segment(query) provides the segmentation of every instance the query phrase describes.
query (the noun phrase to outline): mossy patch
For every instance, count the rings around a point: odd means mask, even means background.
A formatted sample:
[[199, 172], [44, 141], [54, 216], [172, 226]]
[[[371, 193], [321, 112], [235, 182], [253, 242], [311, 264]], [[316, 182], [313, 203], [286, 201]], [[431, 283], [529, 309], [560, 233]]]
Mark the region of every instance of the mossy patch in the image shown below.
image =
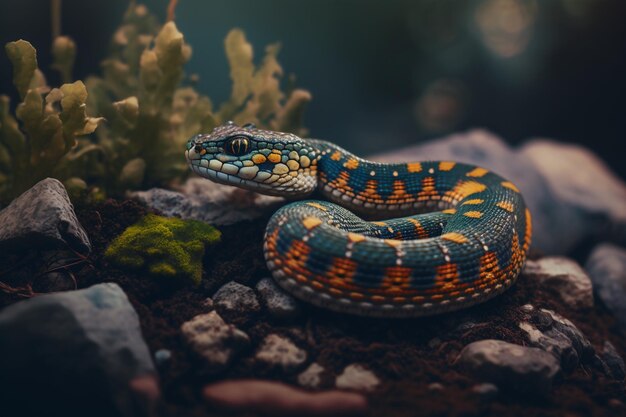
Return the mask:
[[136, 224], [129, 227], [110, 244], [105, 253], [105, 257], [114, 264], [135, 269], [144, 269], [154, 276], [169, 278], [177, 278], [189, 280], [195, 284], [199, 284], [202, 276], [202, 260], [206, 245], [212, 245], [220, 241], [221, 233], [213, 227], [200, 221], [171, 218], [148, 214]]

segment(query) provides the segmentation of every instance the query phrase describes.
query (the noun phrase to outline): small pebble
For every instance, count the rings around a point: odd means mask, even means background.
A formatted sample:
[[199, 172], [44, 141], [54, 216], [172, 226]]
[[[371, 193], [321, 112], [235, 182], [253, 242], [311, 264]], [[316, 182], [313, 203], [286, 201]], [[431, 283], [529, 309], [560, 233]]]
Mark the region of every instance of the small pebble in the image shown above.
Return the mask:
[[298, 375], [298, 381], [299, 385], [309, 388], [316, 388], [320, 386], [321, 380], [321, 376], [325, 369], [320, 365], [318, 363], [314, 362], [304, 371]]
[[257, 297], [253, 289], [244, 285], [232, 281], [222, 286], [212, 297], [214, 307], [218, 313], [224, 317], [229, 318], [239, 316], [249, 316], [260, 312], [261, 307]]
[[360, 391], [372, 391], [379, 385], [380, 381], [373, 372], [358, 364], [351, 364], [346, 367], [342, 373], [336, 379], [335, 387], [342, 389], [346, 389]]
[[257, 283], [256, 288], [264, 305], [271, 316], [278, 319], [288, 320], [297, 317], [302, 310], [298, 301], [279, 287], [272, 278], [264, 278]]
[[255, 357], [258, 360], [273, 366], [278, 366], [287, 372], [291, 371], [299, 367], [306, 361], [307, 355], [306, 351], [296, 346], [290, 339], [274, 334], [269, 334], [263, 341]]
[[444, 385], [438, 382], [435, 382], [428, 385], [428, 389], [431, 391], [440, 391], [444, 390]]
[[472, 392], [476, 393], [480, 398], [487, 400], [491, 400], [497, 397], [499, 390], [497, 386], [491, 383], [483, 383], [472, 386]]
[[158, 349], [154, 354], [155, 360], [157, 365], [160, 366], [164, 365], [167, 362], [171, 359], [172, 354], [170, 350], [166, 349]]

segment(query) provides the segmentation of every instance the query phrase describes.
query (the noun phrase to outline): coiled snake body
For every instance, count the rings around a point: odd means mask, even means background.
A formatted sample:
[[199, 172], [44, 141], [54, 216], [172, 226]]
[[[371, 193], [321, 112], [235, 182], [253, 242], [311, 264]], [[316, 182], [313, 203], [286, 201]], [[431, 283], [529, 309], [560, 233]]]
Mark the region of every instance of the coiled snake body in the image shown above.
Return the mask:
[[[266, 262], [278, 284], [296, 297], [327, 309], [359, 315], [385, 317], [417, 317], [456, 310], [482, 302], [503, 292], [514, 283], [525, 261], [531, 238], [531, 216], [519, 191], [514, 184], [481, 167], [447, 161], [384, 164], [364, 160], [329, 142], [298, 137], [292, 134], [262, 130], [251, 125], [239, 126], [229, 123], [215, 128], [211, 133], [194, 136], [187, 144], [186, 155], [189, 165], [194, 172], [213, 181], [291, 199], [302, 199], [314, 193], [325, 199], [293, 202], [279, 209], [271, 218], [266, 229], [264, 247]], [[354, 212], [369, 219], [378, 218], [387, 220], [365, 221]]]

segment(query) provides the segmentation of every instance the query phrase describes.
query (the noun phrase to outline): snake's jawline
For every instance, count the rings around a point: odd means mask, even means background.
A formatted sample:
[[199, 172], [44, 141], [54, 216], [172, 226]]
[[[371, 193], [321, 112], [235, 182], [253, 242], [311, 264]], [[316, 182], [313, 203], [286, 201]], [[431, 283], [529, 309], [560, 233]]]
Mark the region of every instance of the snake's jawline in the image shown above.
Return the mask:
[[275, 282], [284, 290], [298, 299], [316, 306], [336, 312], [366, 317], [381, 318], [392, 318], [407, 319], [425, 317], [450, 313], [484, 303], [503, 293], [515, 284], [525, 263], [525, 259], [519, 268], [511, 272], [509, 277], [502, 283], [500, 288], [491, 288], [461, 302], [456, 299], [450, 299], [446, 301], [434, 303], [429, 307], [423, 304], [414, 303], [401, 305], [365, 303], [351, 300], [344, 298], [340, 299], [298, 283], [292, 278], [286, 277], [283, 271], [279, 268], [274, 266], [272, 260], [268, 258], [268, 252], [264, 251], [265, 260]]

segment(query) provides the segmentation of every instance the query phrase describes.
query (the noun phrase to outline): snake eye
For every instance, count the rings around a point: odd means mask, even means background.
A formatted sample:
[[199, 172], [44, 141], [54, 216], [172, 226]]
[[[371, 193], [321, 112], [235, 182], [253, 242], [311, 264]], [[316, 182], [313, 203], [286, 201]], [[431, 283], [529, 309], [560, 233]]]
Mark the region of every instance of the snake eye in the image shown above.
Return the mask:
[[232, 155], [237, 156], [243, 155], [249, 152], [250, 148], [250, 142], [248, 138], [244, 136], [238, 136], [231, 139], [226, 143], [225, 148], [226, 152]]

